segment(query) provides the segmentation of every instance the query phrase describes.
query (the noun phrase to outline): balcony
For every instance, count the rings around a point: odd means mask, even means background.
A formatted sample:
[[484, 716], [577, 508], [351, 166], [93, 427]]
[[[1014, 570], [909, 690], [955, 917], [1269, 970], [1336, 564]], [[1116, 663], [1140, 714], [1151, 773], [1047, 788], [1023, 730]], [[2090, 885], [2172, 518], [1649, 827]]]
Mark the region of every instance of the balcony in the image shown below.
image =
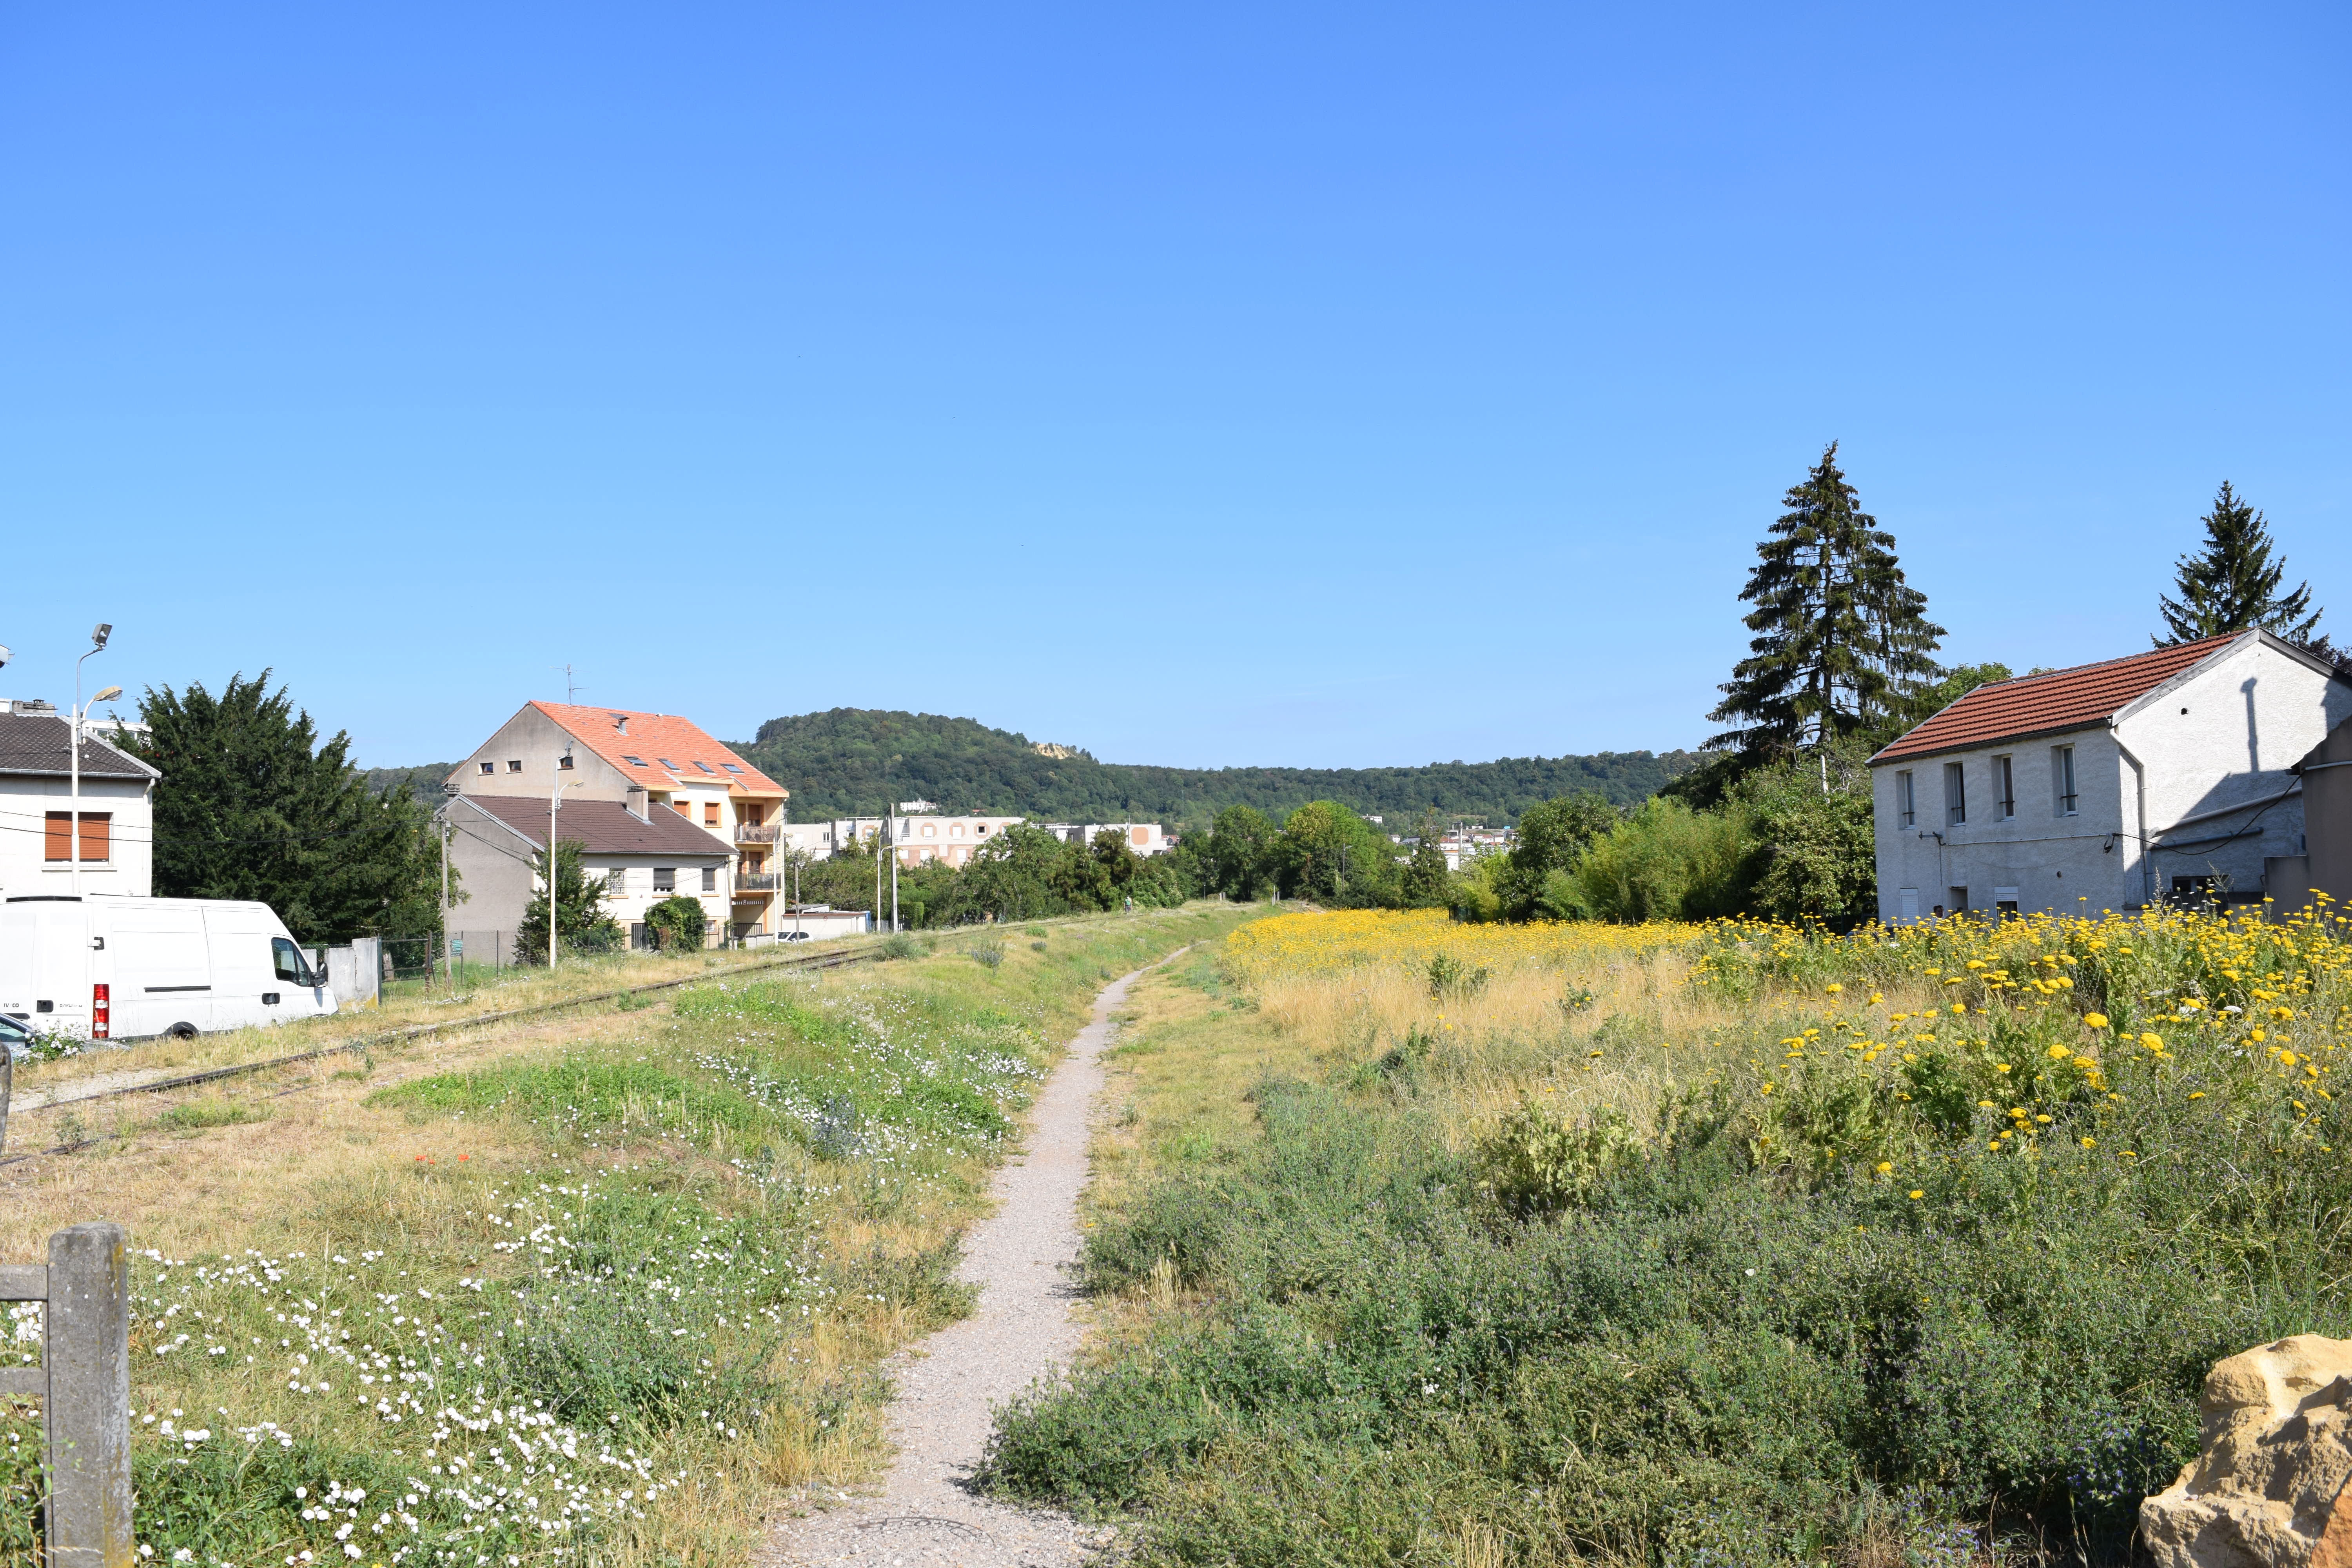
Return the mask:
[[768, 871], [738, 872], [733, 879], [733, 889], [736, 893], [772, 892], [778, 889], [780, 873]]
[[772, 824], [754, 825], [738, 822], [734, 829], [734, 841], [740, 844], [772, 844], [779, 841], [781, 825]]

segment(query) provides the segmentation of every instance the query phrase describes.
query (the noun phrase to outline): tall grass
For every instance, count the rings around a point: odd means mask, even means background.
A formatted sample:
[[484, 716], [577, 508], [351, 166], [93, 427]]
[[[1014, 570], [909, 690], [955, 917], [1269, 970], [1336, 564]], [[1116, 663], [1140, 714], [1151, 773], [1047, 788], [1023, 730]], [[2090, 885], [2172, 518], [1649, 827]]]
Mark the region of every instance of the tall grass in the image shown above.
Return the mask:
[[[200, 1100], [165, 1112], [100, 1155], [16, 1168], [21, 1204], [0, 1219], [8, 1256], [26, 1257], [48, 1227], [97, 1214], [125, 1219], [133, 1233], [136, 1529], [152, 1561], [225, 1564], [721, 1564], [746, 1560], [766, 1515], [858, 1479], [878, 1461], [883, 1357], [971, 1305], [953, 1276], [957, 1239], [1058, 1042], [1081, 1019], [1101, 968], [1129, 968], [1247, 917], [1218, 910], [1063, 924], [1053, 960], [1023, 950], [992, 971], [949, 955], [818, 977], [729, 973], [724, 965], [653, 1008], [559, 1017], [545, 1037], [494, 1038], [447, 1067], [389, 1085], [323, 1083], [299, 1098]], [[31, 1560], [38, 1431], [26, 1407], [0, 1401], [0, 1561]], [[26, 1339], [0, 1343], [10, 1363], [36, 1354]]]
[[1042, 1393], [1002, 1420], [985, 1479], [1005, 1493], [1138, 1514], [1147, 1562], [1457, 1563], [1612, 1563], [2128, 1562], [2136, 1506], [2195, 1450], [2199, 1384], [2212, 1361], [2281, 1333], [2352, 1331], [2351, 1187], [2334, 1082], [2352, 1003], [2343, 926], [2162, 915], [1952, 923], [1848, 937], [1742, 921], [1692, 927], [1641, 951], [1557, 933], [1544, 951], [1490, 950], [1491, 981], [1471, 999], [1427, 984], [1424, 933], [1400, 923], [1392, 958], [1361, 928], [1342, 944], [1267, 922], [1232, 948], [1264, 1017], [1319, 1043], [1331, 1069], [1318, 1081], [1267, 1079], [1252, 1093], [1262, 1136], [1223, 1166], [1178, 1171], [1104, 1221], [1087, 1249], [1091, 1288], [1159, 1325], [1067, 1388]]

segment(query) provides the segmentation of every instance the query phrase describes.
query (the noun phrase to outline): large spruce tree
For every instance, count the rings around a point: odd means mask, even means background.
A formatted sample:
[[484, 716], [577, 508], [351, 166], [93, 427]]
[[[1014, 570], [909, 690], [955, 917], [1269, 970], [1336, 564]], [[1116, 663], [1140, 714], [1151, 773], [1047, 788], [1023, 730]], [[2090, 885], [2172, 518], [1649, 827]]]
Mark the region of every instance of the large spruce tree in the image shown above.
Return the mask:
[[1894, 537], [1858, 507], [1856, 493], [1837, 465], [1834, 441], [1802, 482], [1786, 493], [1784, 513], [1772, 526], [1740, 598], [1755, 606], [1743, 622], [1753, 634], [1750, 656], [1738, 663], [1709, 721], [1730, 727], [1706, 743], [1709, 749], [1734, 749], [1751, 761], [1789, 754], [1803, 746], [1826, 746], [1839, 738], [1872, 729], [1906, 707], [1914, 689], [1942, 673], [1933, 658], [1944, 631], [1926, 619], [1926, 596], [1907, 584], [1895, 555]]
[[2310, 607], [2311, 589], [2306, 582], [2284, 594], [2284, 558], [2273, 559], [2273, 544], [2263, 515], [2236, 496], [2229, 481], [2221, 483], [2210, 511], [2200, 520], [2206, 529], [2202, 552], [2176, 562], [2176, 596], [2159, 596], [2159, 612], [2168, 630], [2152, 640], [2159, 647], [2249, 629], [2265, 630], [2294, 643], [2326, 647], [2315, 630], [2322, 613]]
[[271, 906], [299, 940], [314, 942], [346, 940], [356, 935], [416, 935], [438, 931], [439, 859], [428, 810], [404, 784], [379, 797], [348, 760], [349, 737], [341, 731], [321, 743], [310, 716], [294, 709], [283, 687], [271, 693], [267, 670], [250, 682], [233, 676], [216, 697], [199, 683], [144, 692], [140, 713], [152, 731], [129, 747], [163, 772], [154, 793], [154, 892], [163, 896], [260, 900]]

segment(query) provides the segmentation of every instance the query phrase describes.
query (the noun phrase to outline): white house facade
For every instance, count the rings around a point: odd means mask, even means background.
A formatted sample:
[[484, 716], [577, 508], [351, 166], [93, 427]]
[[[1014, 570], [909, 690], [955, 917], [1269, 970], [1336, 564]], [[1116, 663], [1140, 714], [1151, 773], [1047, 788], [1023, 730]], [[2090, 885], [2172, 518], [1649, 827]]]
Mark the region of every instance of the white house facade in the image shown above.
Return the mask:
[[2290, 770], [2352, 712], [2352, 687], [2327, 661], [2263, 632], [2246, 632], [1974, 689], [1871, 759], [1880, 919], [1897, 923], [1967, 910], [2098, 914], [2199, 895], [2242, 902], [2262, 899], [2274, 862], [2304, 855], [2303, 780]]
[[69, 723], [46, 703], [10, 702], [0, 715], [0, 898], [68, 895], [74, 889], [78, 847], [80, 891], [145, 897], [152, 894], [153, 851], [152, 794], [158, 770], [99, 738], [97, 725], [85, 725], [80, 743], [79, 831], [75, 833]]

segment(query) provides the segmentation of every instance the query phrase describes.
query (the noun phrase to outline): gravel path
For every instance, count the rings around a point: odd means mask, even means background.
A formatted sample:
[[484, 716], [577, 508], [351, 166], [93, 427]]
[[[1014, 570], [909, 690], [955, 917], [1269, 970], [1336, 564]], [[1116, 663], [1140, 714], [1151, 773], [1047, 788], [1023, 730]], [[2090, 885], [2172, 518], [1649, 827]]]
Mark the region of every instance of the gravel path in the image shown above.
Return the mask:
[[967, 1234], [959, 1277], [982, 1288], [976, 1313], [925, 1340], [919, 1353], [897, 1358], [891, 1369], [897, 1391], [887, 1426], [897, 1455], [880, 1493], [781, 1527], [758, 1556], [761, 1564], [855, 1564], [861, 1568], [1076, 1568], [1108, 1535], [1058, 1515], [1010, 1509], [971, 1495], [963, 1484], [980, 1458], [992, 1427], [992, 1410], [1070, 1359], [1082, 1338], [1067, 1273], [1078, 1256], [1076, 1205], [1087, 1173], [1086, 1149], [1090, 1110], [1104, 1079], [1097, 1058], [1111, 1031], [1108, 1016], [1143, 970], [1111, 983], [1035, 1101], [1025, 1156], [1008, 1161], [992, 1185], [996, 1212]]

